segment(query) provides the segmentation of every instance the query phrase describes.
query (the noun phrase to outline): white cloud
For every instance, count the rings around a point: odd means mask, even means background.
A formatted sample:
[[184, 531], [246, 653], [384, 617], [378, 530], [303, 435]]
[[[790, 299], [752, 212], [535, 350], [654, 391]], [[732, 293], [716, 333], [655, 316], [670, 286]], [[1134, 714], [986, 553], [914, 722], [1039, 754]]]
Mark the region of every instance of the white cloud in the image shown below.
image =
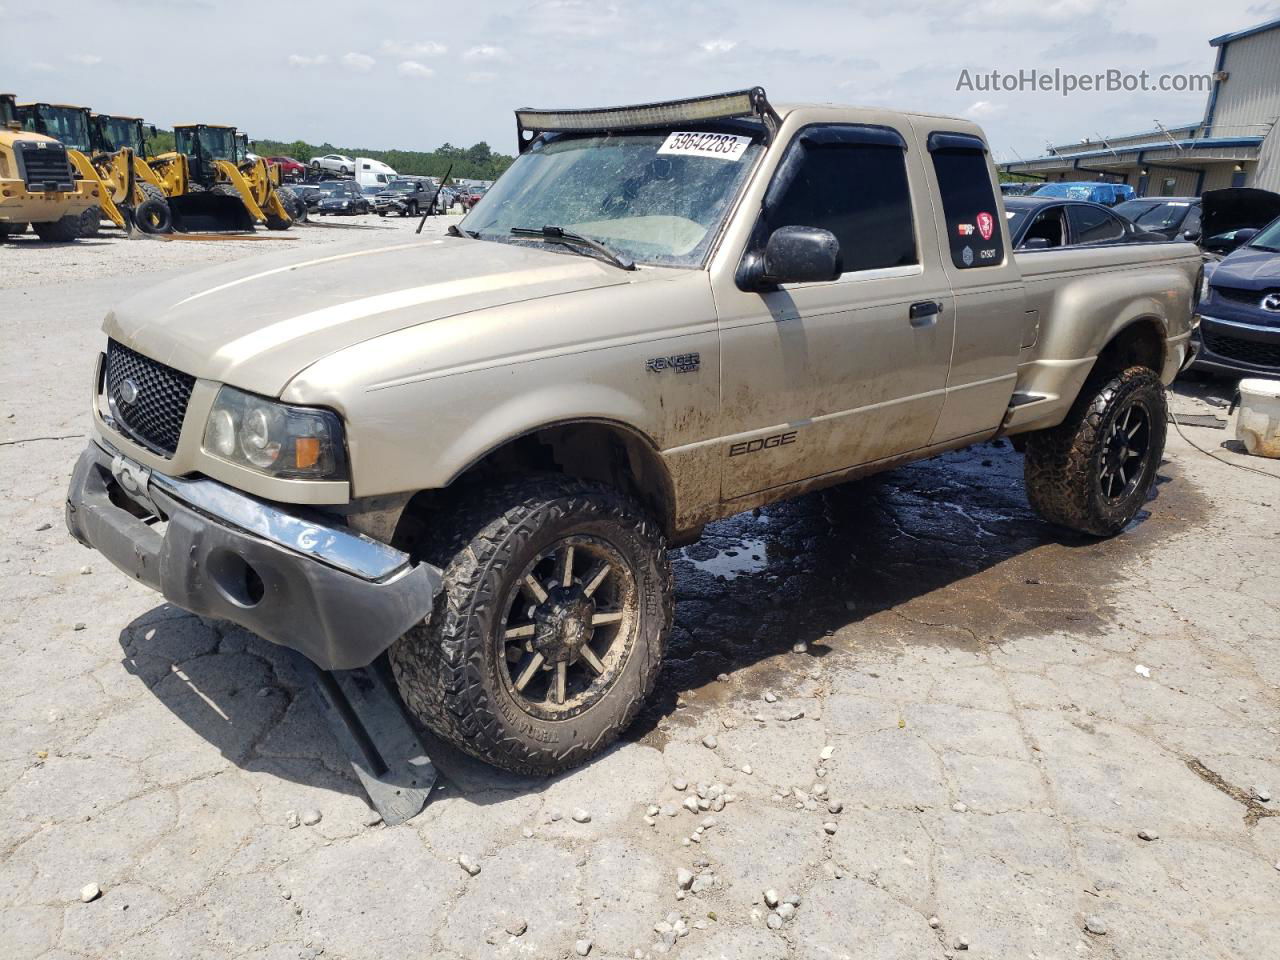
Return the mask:
[[733, 50], [737, 45], [737, 41], [724, 39], [714, 39], [712, 40], [702, 41], [698, 46], [706, 53], [712, 55], [717, 55], [727, 53]]
[[68, 60], [74, 63], [85, 66], [93, 66], [102, 62], [102, 57], [91, 54], [74, 54], [68, 56]]
[[466, 79], [469, 84], [480, 84], [491, 83], [495, 81], [499, 78], [497, 73], [489, 71], [476, 71], [467, 74]]
[[495, 61], [506, 60], [509, 56], [504, 48], [498, 46], [483, 44], [468, 49], [463, 55], [464, 59], [471, 61]]
[[423, 78], [428, 78], [434, 76], [435, 72], [433, 69], [421, 63], [414, 61], [402, 61], [397, 68], [397, 72], [404, 76]]
[[290, 67], [301, 68], [326, 65], [329, 60], [328, 56], [324, 54], [319, 54], [312, 56], [297, 54], [292, 54], [288, 57], [287, 62]]
[[982, 100], [974, 103], [964, 111], [964, 115], [971, 118], [983, 118], [1001, 112], [1005, 109], [1004, 105], [995, 104], [989, 101]]
[[366, 54], [352, 52], [347, 52], [341, 59], [342, 65], [349, 69], [360, 72], [368, 72], [376, 63], [376, 59]]
[[446, 46], [435, 41], [405, 42], [390, 40], [383, 40], [381, 47], [382, 51], [393, 56], [409, 58], [434, 57], [444, 55], [449, 50]]
[[55, 69], [52, 64], [44, 61], [38, 61], [30, 64], [30, 70], [37, 72], [51, 72]]

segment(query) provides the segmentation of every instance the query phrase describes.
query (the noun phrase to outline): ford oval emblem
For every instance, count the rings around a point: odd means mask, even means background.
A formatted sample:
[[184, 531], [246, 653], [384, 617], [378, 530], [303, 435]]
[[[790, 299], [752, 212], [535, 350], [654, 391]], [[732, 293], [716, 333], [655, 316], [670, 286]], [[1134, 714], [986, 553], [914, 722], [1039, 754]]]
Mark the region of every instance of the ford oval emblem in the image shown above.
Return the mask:
[[138, 399], [139, 389], [136, 383], [130, 379], [126, 379], [120, 384], [119, 393], [119, 397], [122, 402], [127, 405], [133, 404]]

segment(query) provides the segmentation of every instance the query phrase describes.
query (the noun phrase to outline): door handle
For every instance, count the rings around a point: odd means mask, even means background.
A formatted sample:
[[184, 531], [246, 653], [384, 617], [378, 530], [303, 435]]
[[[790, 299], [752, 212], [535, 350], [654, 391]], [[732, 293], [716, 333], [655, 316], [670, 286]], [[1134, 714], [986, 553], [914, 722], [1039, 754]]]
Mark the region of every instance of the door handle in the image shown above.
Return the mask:
[[941, 304], [935, 301], [920, 301], [912, 304], [909, 309], [909, 319], [912, 326], [919, 328], [935, 324], [942, 308]]

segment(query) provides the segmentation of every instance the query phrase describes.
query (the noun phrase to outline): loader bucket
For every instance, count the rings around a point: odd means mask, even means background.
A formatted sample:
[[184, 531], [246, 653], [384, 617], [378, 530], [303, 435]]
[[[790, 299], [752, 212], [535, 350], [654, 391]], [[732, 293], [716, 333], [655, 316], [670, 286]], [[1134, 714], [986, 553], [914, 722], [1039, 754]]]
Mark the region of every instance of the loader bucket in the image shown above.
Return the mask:
[[168, 202], [172, 217], [173, 229], [178, 232], [254, 232], [255, 222], [239, 198], [210, 192], [201, 192], [169, 197]]

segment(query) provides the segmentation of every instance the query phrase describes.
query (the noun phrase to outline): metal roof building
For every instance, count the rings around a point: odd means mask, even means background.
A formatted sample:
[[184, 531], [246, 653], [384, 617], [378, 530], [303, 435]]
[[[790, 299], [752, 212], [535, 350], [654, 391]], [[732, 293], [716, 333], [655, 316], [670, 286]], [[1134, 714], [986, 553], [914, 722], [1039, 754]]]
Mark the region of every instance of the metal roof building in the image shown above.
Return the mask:
[[1050, 180], [1105, 180], [1132, 184], [1139, 195], [1198, 195], [1206, 190], [1235, 186], [1250, 186], [1280, 192], [1280, 132], [1276, 132], [1280, 111], [1280, 17], [1256, 26], [1213, 38], [1208, 43], [1217, 50], [1212, 85], [1202, 121], [1191, 124], [1052, 147], [1046, 156], [1002, 165], [1003, 171]]

